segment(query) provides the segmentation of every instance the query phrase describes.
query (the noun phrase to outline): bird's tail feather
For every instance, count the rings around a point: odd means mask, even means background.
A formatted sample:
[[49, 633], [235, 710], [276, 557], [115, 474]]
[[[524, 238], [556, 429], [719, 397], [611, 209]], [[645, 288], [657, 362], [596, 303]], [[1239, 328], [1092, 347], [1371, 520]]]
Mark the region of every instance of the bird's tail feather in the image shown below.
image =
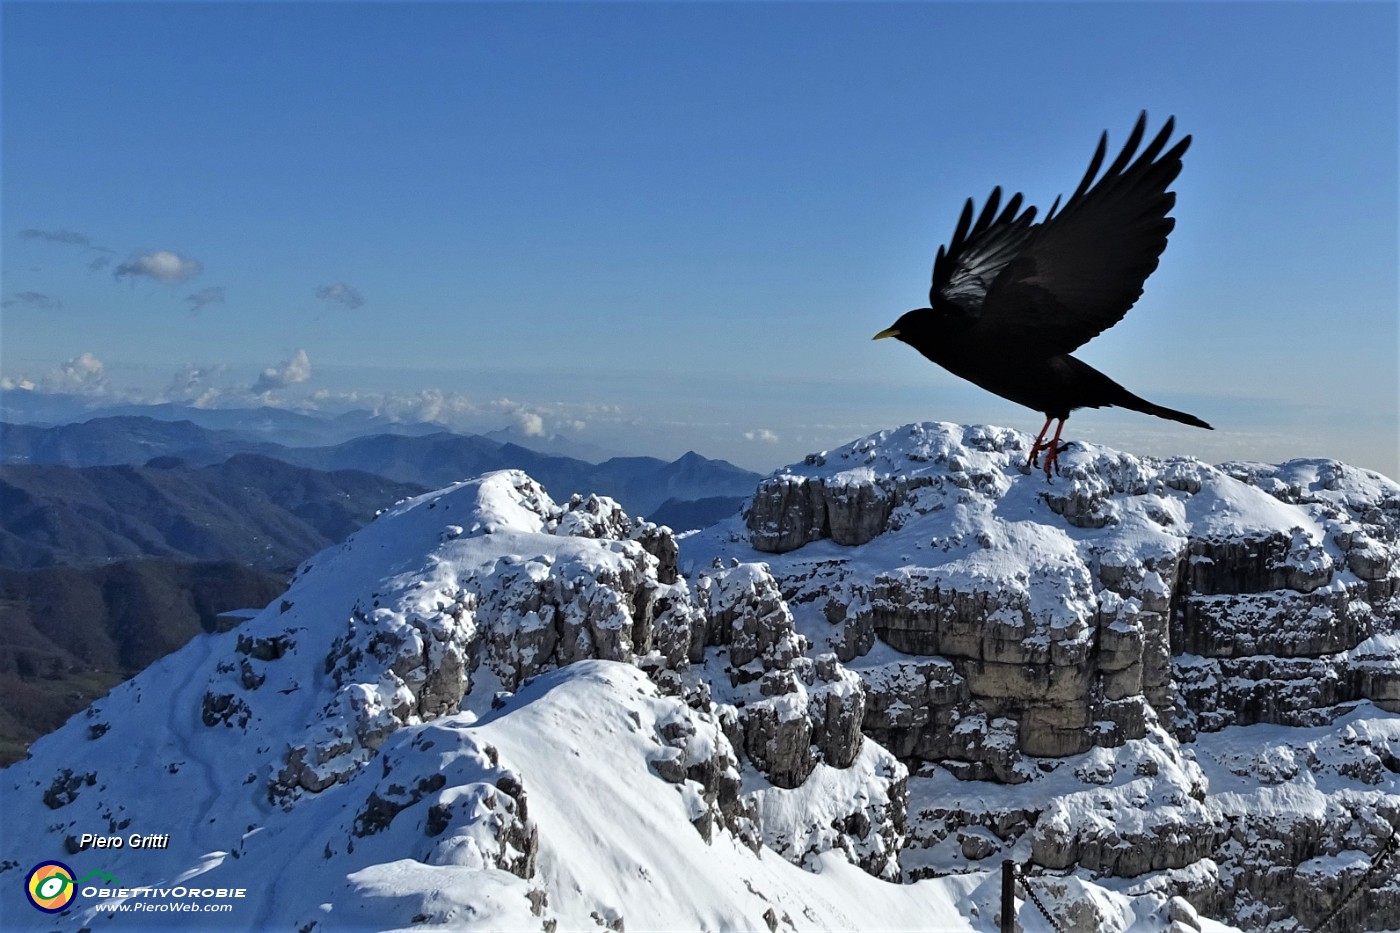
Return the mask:
[[1211, 425], [1197, 417], [1187, 413], [1154, 404], [1129, 393], [1125, 393], [1128, 399], [1115, 403], [1120, 406], [1169, 420], [1206, 429], [1213, 430]]

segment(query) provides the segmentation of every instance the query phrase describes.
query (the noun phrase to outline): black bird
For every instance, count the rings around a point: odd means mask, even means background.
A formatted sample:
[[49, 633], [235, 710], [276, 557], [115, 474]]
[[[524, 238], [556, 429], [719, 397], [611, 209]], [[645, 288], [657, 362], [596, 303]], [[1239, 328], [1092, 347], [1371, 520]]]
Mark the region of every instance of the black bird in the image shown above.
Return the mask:
[[[1006, 399], [1043, 412], [1047, 417], [1028, 459], [1028, 469], [1044, 450], [1047, 479], [1066, 445], [1059, 444], [1065, 420], [1076, 408], [1118, 406], [1210, 430], [1211, 426], [1195, 416], [1147, 402], [1069, 353], [1121, 320], [1143, 292], [1143, 283], [1156, 268], [1175, 220], [1168, 216], [1176, 195], [1166, 190], [1181, 170], [1189, 134], [1163, 153], [1175, 125], [1172, 117], [1135, 159], [1147, 125], [1144, 111], [1120, 154], [1096, 182], [1108, 141], [1104, 133], [1082, 181], [1058, 213], [1058, 197], [1041, 224], [1034, 223], [1036, 208], [1021, 210], [1022, 194], [1014, 195], [999, 214], [1001, 187], [994, 188], [975, 223], [972, 198], [966, 203], [950, 243], [937, 251], [928, 307], [911, 310], [873, 338], [896, 337], [951, 372]], [[1044, 440], [1052, 420], [1059, 420], [1052, 441]]]

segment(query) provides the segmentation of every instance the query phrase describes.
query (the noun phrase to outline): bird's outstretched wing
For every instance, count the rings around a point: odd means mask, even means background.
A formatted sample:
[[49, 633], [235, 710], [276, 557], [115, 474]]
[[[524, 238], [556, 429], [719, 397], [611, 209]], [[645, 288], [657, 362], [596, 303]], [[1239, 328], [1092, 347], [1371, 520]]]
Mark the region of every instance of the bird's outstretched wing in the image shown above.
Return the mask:
[[1164, 152], [1175, 125], [1172, 118], [1138, 155], [1147, 125], [1144, 111], [1119, 156], [1095, 182], [1106, 151], [1107, 133], [1102, 138], [1083, 180], [1058, 214], [1053, 206], [1044, 221], [1029, 230], [1011, 259], [1002, 261], [966, 339], [1008, 356], [1024, 352], [1040, 356], [1069, 353], [1121, 319], [1142, 294], [1145, 279], [1155, 270], [1175, 220], [1167, 216], [1176, 198], [1167, 188], [1182, 169], [1182, 156], [1192, 140], [1188, 135]]
[[1013, 195], [999, 216], [1001, 190], [998, 186], [992, 192], [974, 224], [972, 198], [966, 202], [952, 240], [938, 251], [933, 270], [930, 304], [931, 308], [951, 310], [964, 315], [975, 315], [980, 309], [994, 280], [1018, 254], [1032, 229], [1036, 210], [1033, 206], [1018, 215], [1022, 201], [1022, 194]]

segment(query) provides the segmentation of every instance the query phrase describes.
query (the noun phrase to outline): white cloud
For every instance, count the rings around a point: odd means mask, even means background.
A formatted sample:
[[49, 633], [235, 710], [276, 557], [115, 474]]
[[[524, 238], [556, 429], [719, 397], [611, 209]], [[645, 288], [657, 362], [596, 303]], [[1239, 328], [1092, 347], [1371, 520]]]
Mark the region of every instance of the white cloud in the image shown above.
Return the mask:
[[357, 289], [343, 282], [336, 282], [319, 287], [316, 292], [317, 297], [323, 300], [339, 304], [352, 309], [360, 307], [364, 304], [364, 300]]
[[201, 408], [213, 407], [225, 394], [224, 390], [214, 384], [213, 379], [223, 375], [228, 371], [228, 366], [221, 364], [206, 365], [186, 363], [174, 376], [164, 396], [164, 400], [185, 403]]
[[276, 366], [265, 369], [250, 390], [256, 395], [265, 395], [279, 389], [307, 381], [311, 376], [311, 364], [305, 349], [298, 349], [289, 359]]
[[521, 410], [516, 413], [515, 418], [517, 428], [525, 435], [531, 437], [541, 437], [545, 434], [543, 418], [539, 413]]
[[779, 439], [778, 435], [774, 432], [765, 428], [743, 432], [743, 436], [746, 440], [767, 443], [777, 443]]
[[37, 379], [31, 380], [17, 376], [19, 386], [27, 383], [42, 392], [91, 396], [107, 396], [110, 389], [103, 362], [90, 352], [85, 352], [63, 363]]
[[192, 304], [192, 311], [198, 312], [202, 308], [208, 304], [224, 302], [224, 286], [212, 286], [200, 290], [188, 296], [183, 300]]
[[429, 422], [456, 427], [479, 415], [481, 408], [463, 394], [431, 388], [415, 392], [393, 393], [318, 390], [310, 395], [310, 401], [320, 410], [332, 411], [351, 408], [362, 408], [378, 416], [401, 422]]
[[124, 276], [145, 276], [164, 283], [174, 284], [185, 281], [202, 270], [202, 264], [197, 261], [169, 251], [157, 251], [149, 254], [137, 256], [118, 266], [114, 271], [114, 277], [119, 279]]
[[104, 363], [90, 352], [85, 352], [61, 365], [55, 372], [58, 378], [66, 384], [77, 386], [94, 386], [105, 384]]
[[621, 411], [620, 406], [565, 402], [523, 402], [508, 398], [477, 400], [461, 393], [433, 388], [410, 392], [379, 392], [316, 390], [304, 398], [303, 403], [322, 411], [333, 412], [362, 408], [378, 416], [405, 423], [424, 422], [438, 424], [462, 433], [484, 433], [510, 426], [525, 436], [546, 437], [559, 432], [575, 435], [591, 428], [596, 422], [609, 420], [606, 415]]

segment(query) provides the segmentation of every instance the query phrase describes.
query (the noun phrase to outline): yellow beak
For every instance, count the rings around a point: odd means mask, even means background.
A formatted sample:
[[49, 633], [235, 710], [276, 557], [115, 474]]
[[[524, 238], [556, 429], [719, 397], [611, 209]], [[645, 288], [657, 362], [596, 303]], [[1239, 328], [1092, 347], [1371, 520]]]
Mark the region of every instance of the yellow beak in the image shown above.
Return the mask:
[[900, 336], [900, 332], [898, 328], [892, 327], [884, 330], [876, 334], [872, 339], [875, 340]]

